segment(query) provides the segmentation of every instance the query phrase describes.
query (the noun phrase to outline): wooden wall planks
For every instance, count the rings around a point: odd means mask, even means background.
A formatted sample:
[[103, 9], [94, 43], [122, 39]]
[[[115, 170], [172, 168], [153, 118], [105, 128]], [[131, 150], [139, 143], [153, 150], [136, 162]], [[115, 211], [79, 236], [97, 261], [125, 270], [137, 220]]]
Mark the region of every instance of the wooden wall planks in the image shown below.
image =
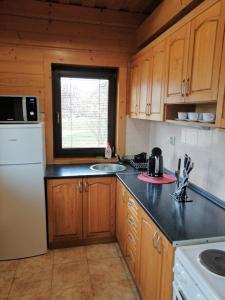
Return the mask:
[[118, 100], [117, 135], [116, 140], [118, 153], [123, 154], [125, 146], [124, 144], [126, 103], [127, 66], [129, 58], [134, 51], [135, 43], [135, 36], [133, 32], [144, 18], [141, 14], [103, 10], [94, 8], [76, 7], [53, 3], [49, 4], [32, 0], [1, 0], [0, 5], [0, 94], [21, 95], [36, 95], [40, 97], [40, 110], [44, 114], [46, 126], [46, 151], [48, 163], [68, 163], [93, 162], [96, 158], [62, 158], [55, 159], [53, 154], [52, 101], [51, 63], [58, 63], [76, 65], [84, 65], [110, 67], [115, 67], [119, 69], [118, 90]]

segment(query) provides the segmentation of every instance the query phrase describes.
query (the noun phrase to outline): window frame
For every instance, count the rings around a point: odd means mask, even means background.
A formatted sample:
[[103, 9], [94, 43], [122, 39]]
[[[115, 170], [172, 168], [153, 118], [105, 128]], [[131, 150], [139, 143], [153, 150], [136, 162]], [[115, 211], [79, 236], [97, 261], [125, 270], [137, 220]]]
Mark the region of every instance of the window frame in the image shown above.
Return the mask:
[[115, 154], [116, 113], [117, 84], [117, 76], [118, 70], [115, 68], [93, 67], [76, 66], [56, 64], [52, 64], [52, 78], [53, 100], [53, 141], [54, 157], [87, 157], [104, 156], [105, 148], [62, 148], [62, 130], [61, 107], [61, 91], [60, 78], [63, 77], [79, 78], [96, 79], [109, 79], [108, 102], [108, 141], [112, 149], [112, 154]]

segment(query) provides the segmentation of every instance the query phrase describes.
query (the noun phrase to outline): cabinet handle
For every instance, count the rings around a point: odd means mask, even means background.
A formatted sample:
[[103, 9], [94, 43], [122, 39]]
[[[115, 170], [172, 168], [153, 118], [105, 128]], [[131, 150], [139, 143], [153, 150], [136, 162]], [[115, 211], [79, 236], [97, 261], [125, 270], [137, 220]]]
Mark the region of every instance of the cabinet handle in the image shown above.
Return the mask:
[[157, 250], [160, 255], [162, 251], [162, 247], [161, 236], [159, 235], [156, 242], [157, 246]]
[[148, 115], [148, 108], [149, 104], [147, 103], [146, 105], [145, 114]]
[[128, 240], [133, 243], [134, 241], [133, 237], [128, 233]]
[[139, 111], [138, 106], [136, 103], [136, 113], [137, 115]]
[[84, 191], [87, 192], [88, 192], [88, 184], [85, 180], [84, 185]]
[[153, 244], [154, 248], [158, 249], [157, 248], [157, 244], [158, 236], [158, 232], [156, 231], [153, 236]]
[[187, 97], [190, 93], [190, 78], [187, 78], [185, 88], [185, 94]]
[[135, 208], [135, 207], [134, 203], [129, 200], [128, 201], [128, 206]]
[[183, 79], [181, 83], [181, 96], [184, 97], [185, 95], [185, 79]]
[[135, 224], [135, 223], [134, 219], [130, 216], [129, 215], [128, 220], [129, 224], [136, 227]]
[[151, 113], [151, 104], [147, 104], [149, 105], [148, 114], [150, 117]]
[[83, 187], [82, 181], [79, 181], [79, 185], [78, 183], [79, 188], [79, 192], [82, 193]]

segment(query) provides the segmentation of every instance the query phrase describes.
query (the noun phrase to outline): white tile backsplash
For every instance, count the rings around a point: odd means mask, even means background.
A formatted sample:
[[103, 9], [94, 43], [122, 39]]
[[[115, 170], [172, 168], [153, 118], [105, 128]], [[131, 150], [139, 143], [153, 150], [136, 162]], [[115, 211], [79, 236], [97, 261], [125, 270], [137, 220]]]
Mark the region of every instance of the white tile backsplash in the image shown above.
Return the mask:
[[[182, 160], [186, 152], [192, 159], [195, 165], [194, 169], [190, 175], [190, 181], [225, 201], [225, 131], [216, 129], [209, 130], [198, 128], [185, 127], [159, 122], [149, 122], [149, 150], [156, 146], [160, 147], [163, 152], [164, 162], [164, 166], [169, 169], [174, 171], [177, 167], [178, 158], [181, 156]], [[170, 145], [170, 136], [175, 136], [175, 145]]]
[[150, 129], [149, 125], [149, 121], [134, 119], [127, 117], [126, 124], [126, 155], [132, 155], [137, 154], [143, 152], [149, 152], [149, 129]]
[[[177, 162], [180, 157], [183, 159], [185, 153], [187, 153], [192, 159], [195, 165], [194, 169], [190, 175], [190, 181], [225, 201], [225, 130], [213, 129], [208, 130], [199, 128], [183, 127], [161, 122], [152, 122], [141, 120], [127, 118], [126, 139], [126, 154], [136, 154], [144, 151], [150, 154], [150, 150], [154, 147], [157, 146], [161, 148], [163, 152], [164, 164], [165, 167], [173, 171], [177, 168]], [[170, 144], [170, 137], [175, 137], [175, 145]]]

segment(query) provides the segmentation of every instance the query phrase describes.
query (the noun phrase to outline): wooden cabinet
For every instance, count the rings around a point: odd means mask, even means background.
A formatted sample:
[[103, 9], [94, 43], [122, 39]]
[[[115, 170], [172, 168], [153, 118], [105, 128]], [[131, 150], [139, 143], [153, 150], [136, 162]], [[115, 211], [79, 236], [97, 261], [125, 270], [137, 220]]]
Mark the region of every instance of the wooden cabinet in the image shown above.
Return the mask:
[[96, 177], [92, 178], [88, 178], [83, 180], [84, 184], [83, 213], [83, 234], [84, 239], [100, 238], [107, 237], [113, 237], [115, 233], [115, 197], [116, 193], [115, 189], [116, 179], [115, 177]]
[[150, 109], [151, 99], [150, 95], [151, 75], [151, 67], [152, 63], [151, 58], [147, 58], [142, 61], [141, 62], [139, 67], [140, 77], [140, 92], [139, 97], [138, 114], [139, 118], [144, 119], [150, 115]]
[[143, 300], [168, 300], [172, 299], [172, 278], [173, 256], [174, 251], [172, 247], [164, 236], [150, 218], [146, 214], [143, 210], [141, 213], [141, 229], [140, 246], [139, 269], [139, 280], [138, 284]]
[[134, 279], [138, 282], [139, 262], [139, 240], [140, 230], [139, 232], [140, 226], [140, 208], [135, 199], [131, 196], [129, 192], [128, 191], [127, 208], [127, 228], [126, 245], [126, 249], [125, 258], [127, 262], [129, 269], [132, 274]]
[[216, 3], [197, 16], [192, 18], [188, 23], [173, 33], [167, 38], [166, 71], [165, 103], [178, 103], [176, 102], [195, 103], [218, 101], [218, 90], [222, 48], [224, 29], [224, 10], [222, 1], [217, 1]]
[[[162, 233], [148, 215], [147, 215], [134, 198], [126, 189], [121, 182], [117, 181], [117, 208], [116, 213], [117, 227], [117, 238], [127, 264], [140, 291], [143, 300], [172, 300], [172, 295], [173, 267], [174, 249]], [[127, 203], [127, 207], [125, 209], [125, 203]]]
[[127, 193], [126, 189], [121, 182], [117, 181], [117, 186], [116, 205], [116, 236], [122, 252], [125, 256], [126, 246], [127, 226], [127, 197], [128, 193]]
[[154, 47], [153, 46], [152, 53], [152, 64], [150, 91], [151, 95], [150, 114], [149, 119], [152, 120], [156, 120], [158, 121], [163, 120], [163, 108], [164, 86], [164, 77], [165, 69], [164, 71], [165, 61], [165, 41], [162, 41]]
[[145, 58], [138, 59], [135, 63], [135, 67], [132, 67], [131, 72], [131, 89], [130, 116], [141, 119], [157, 120], [159, 121], [163, 119], [163, 107], [164, 85], [164, 75], [165, 53], [165, 43], [164, 41], [151, 48], [148, 52]]
[[137, 65], [133, 65], [132, 67], [131, 65], [130, 88], [130, 116], [133, 117], [137, 117], [139, 109], [139, 90], [140, 86], [139, 73], [139, 68]]
[[82, 239], [82, 179], [59, 179], [55, 180], [49, 180], [47, 188], [48, 198], [48, 236], [49, 244], [65, 242], [71, 242]]
[[224, 17], [222, 7], [222, 1], [218, 1], [217, 3], [195, 18], [191, 22], [190, 44], [189, 49], [188, 68], [186, 82], [186, 101], [190, 102], [199, 101], [197, 102], [213, 101], [217, 101], [218, 87], [221, 58], [222, 45], [224, 30]]
[[168, 103], [184, 102], [184, 98], [185, 94], [184, 87], [187, 70], [188, 50], [190, 30], [190, 24], [187, 24], [168, 37], [166, 43], [166, 67], [165, 90], [165, 102]]
[[93, 241], [109, 241], [114, 240], [115, 226], [115, 195], [116, 181], [115, 177], [94, 177], [90, 178], [68, 179], [52, 179], [47, 181], [48, 222], [48, 237], [49, 247], [53, 248], [91, 243]]

